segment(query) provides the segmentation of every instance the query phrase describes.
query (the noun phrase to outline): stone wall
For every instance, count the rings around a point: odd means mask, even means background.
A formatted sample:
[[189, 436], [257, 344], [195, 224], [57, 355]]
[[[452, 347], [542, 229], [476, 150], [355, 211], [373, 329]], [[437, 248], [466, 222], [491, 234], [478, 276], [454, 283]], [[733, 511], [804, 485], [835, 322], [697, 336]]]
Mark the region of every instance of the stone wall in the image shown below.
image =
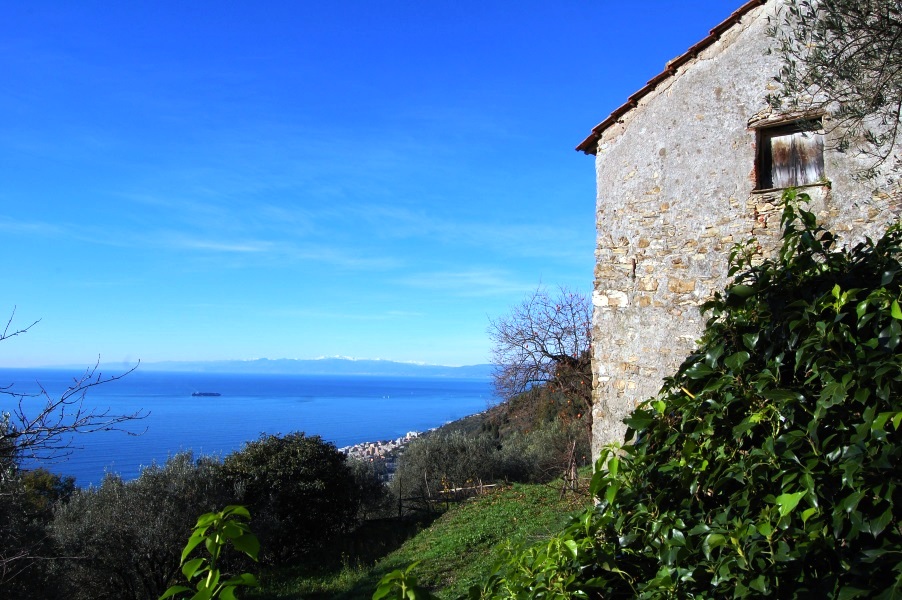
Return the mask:
[[[774, 247], [779, 227], [778, 191], [755, 192], [756, 130], [749, 125], [768, 116], [765, 98], [780, 67], [776, 57], [768, 54], [767, 17], [775, 12], [775, 0], [751, 11], [713, 43], [639, 101], [638, 105], [600, 135], [596, 156], [597, 186], [597, 237], [593, 324], [594, 398], [593, 451], [597, 454], [602, 444], [622, 440], [625, 428], [621, 421], [639, 402], [658, 393], [663, 378], [673, 373], [695, 344], [704, 326], [698, 306], [727, 284], [728, 256], [734, 244], [756, 236], [765, 255]], [[884, 181], [863, 183], [851, 177], [859, 166], [849, 155], [827, 150], [824, 157], [827, 182], [804, 189], [814, 198], [813, 208], [835, 232], [849, 232], [849, 240], [879, 233], [899, 214], [898, 194], [872, 190]]]

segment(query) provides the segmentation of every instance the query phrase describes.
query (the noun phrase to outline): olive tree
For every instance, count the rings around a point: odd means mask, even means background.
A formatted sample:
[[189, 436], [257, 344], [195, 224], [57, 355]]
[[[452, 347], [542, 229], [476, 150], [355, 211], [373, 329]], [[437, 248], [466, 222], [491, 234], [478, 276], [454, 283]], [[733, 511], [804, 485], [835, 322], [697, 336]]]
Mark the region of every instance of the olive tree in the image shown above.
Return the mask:
[[234, 494], [222, 481], [220, 462], [208, 457], [196, 459], [188, 452], [171, 456], [164, 465], [154, 465], [144, 468], [136, 480], [126, 481], [109, 473], [99, 487], [79, 488], [67, 503], [57, 508], [50, 531], [64, 559], [56, 559], [59, 586], [70, 586], [65, 597], [80, 599], [157, 599], [167, 588], [179, 571], [182, 548], [199, 514], [218, 509], [230, 503]]
[[410, 443], [401, 457], [392, 484], [395, 494], [410, 500], [416, 499], [428, 505], [437, 500], [454, 497], [455, 491], [461, 488], [474, 488], [483, 483], [492, 483], [499, 474], [496, 443], [490, 435], [482, 432], [471, 434], [460, 431], [439, 431], [418, 438]]
[[55, 597], [56, 586], [51, 557], [57, 556], [57, 552], [48, 530], [56, 507], [68, 501], [75, 489], [74, 478], [54, 474], [43, 468], [26, 471], [18, 471], [0, 482], [0, 587], [0, 597], [48, 600]]
[[[902, 3], [897, 0], [795, 0], [785, 3], [769, 31], [776, 41], [776, 52], [783, 60], [783, 67], [777, 78], [782, 87], [768, 99], [775, 108], [806, 111], [830, 112], [840, 150], [855, 146], [874, 157], [876, 166], [892, 158], [894, 144], [898, 138], [902, 103]], [[866, 141], [862, 147], [857, 140]]]

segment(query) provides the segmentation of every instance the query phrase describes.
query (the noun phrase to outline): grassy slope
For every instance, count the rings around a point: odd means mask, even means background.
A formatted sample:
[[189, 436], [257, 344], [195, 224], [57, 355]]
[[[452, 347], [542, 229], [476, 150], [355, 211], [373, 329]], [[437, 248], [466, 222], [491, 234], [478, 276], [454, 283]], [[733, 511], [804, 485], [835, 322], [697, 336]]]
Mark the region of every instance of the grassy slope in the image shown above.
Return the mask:
[[454, 598], [464, 594], [470, 585], [477, 583], [490, 574], [501, 555], [497, 545], [508, 539], [514, 544], [528, 544], [544, 539], [561, 530], [572, 512], [584, 508], [588, 501], [587, 496], [570, 493], [560, 499], [560, 484], [543, 485], [514, 485], [454, 507], [428, 527], [370, 568], [346, 568], [340, 572], [306, 576], [287, 571], [275, 576], [263, 578], [265, 589], [252, 597], [269, 599], [310, 598], [361, 599], [370, 598], [379, 579], [389, 572], [420, 560], [414, 572], [420, 583], [434, 589], [441, 598]]

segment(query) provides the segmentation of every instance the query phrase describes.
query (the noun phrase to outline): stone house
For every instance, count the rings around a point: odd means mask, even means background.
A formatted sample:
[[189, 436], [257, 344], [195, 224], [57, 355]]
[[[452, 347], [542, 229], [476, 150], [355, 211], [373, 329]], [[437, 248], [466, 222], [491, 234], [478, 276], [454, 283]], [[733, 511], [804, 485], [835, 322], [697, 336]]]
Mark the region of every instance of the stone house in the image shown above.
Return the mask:
[[727, 284], [728, 255], [735, 243], [756, 237], [765, 255], [776, 246], [780, 214], [776, 204], [783, 188], [795, 185], [811, 195], [813, 212], [846, 243], [882, 233], [900, 214], [900, 192], [888, 179], [889, 163], [873, 181], [855, 178], [867, 159], [833, 149], [830, 114], [772, 114], [766, 100], [781, 66], [778, 57], [767, 52], [774, 41], [767, 33], [783, 0], [753, 0], [740, 7], [704, 39], [677, 58], [594, 129], [576, 149], [595, 156], [597, 183], [597, 238], [593, 301], [593, 450], [596, 455], [602, 444], [622, 440], [625, 428], [621, 421], [639, 402], [658, 393], [663, 378], [673, 373], [695, 344], [704, 327], [698, 306]]

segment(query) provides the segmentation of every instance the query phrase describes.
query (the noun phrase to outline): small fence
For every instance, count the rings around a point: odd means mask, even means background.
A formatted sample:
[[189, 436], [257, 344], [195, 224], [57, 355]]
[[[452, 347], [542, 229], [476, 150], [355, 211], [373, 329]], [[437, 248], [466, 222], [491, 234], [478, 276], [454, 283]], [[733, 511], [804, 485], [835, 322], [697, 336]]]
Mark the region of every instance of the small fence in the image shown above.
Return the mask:
[[458, 502], [493, 491], [499, 485], [495, 484], [484, 484], [480, 483], [474, 486], [443, 489], [436, 494], [400, 497], [398, 503], [398, 518], [410, 512], [423, 513], [435, 513], [437, 505], [444, 504], [446, 509], [454, 502]]

